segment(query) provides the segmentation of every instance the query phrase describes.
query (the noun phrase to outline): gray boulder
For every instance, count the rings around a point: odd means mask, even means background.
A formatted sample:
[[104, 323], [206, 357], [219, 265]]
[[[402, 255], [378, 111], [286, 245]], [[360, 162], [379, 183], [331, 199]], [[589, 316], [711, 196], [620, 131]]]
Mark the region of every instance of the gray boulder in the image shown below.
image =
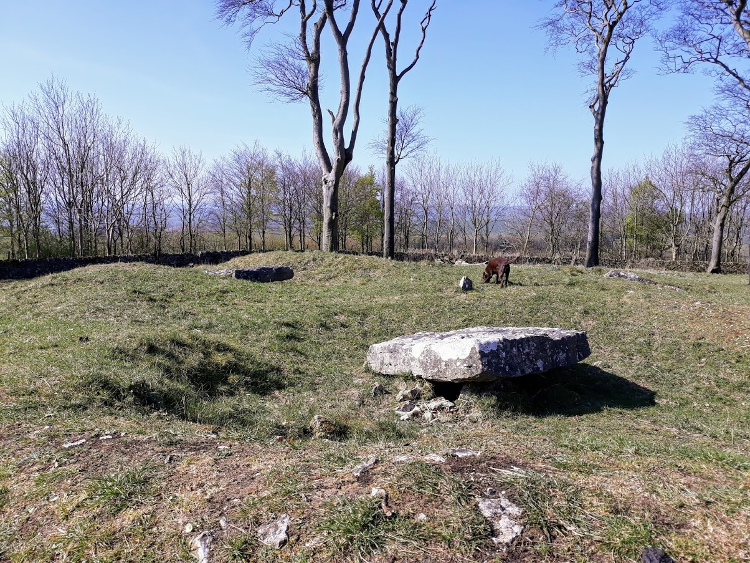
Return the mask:
[[265, 266], [248, 269], [238, 269], [234, 270], [234, 278], [251, 281], [264, 283], [288, 280], [293, 278], [294, 274], [292, 268], [285, 266]]
[[377, 372], [392, 375], [409, 372], [430, 381], [462, 383], [467, 382], [488, 382], [506, 378], [544, 372], [554, 368], [572, 365], [588, 357], [591, 353], [585, 332], [551, 328], [527, 327], [476, 327], [442, 333], [422, 332], [371, 345], [367, 353], [367, 360], [370, 368]]

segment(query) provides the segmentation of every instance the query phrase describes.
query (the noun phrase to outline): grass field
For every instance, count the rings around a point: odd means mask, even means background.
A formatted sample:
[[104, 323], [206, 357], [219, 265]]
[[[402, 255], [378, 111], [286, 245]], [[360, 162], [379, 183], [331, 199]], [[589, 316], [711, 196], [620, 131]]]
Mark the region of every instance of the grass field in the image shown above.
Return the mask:
[[[278, 252], [246, 256], [216, 268], [282, 264], [293, 267], [296, 277], [283, 283], [257, 284], [206, 274], [202, 268], [177, 269], [141, 264], [94, 266], [29, 280], [0, 282], [0, 561], [195, 561], [189, 542], [202, 531], [211, 533], [210, 561], [637, 561], [644, 546], [662, 547], [678, 562], [750, 561], [750, 294], [746, 276], [638, 271], [658, 284], [649, 285], [604, 277], [605, 269], [543, 266], [513, 266], [508, 289], [488, 284], [465, 294], [457, 288], [462, 274], [481, 282], [481, 267], [395, 262], [360, 256]], [[587, 331], [593, 354], [578, 366], [510, 382], [499, 395], [476, 395], [457, 400], [458, 411], [436, 422], [398, 421], [396, 393], [419, 382], [372, 373], [363, 362], [368, 345], [412, 332], [449, 330], [479, 325], [560, 327]], [[497, 549], [476, 503], [489, 487], [504, 492], [524, 510], [525, 533], [508, 549]], [[279, 550], [260, 544], [256, 529], [286, 513], [291, 517], [289, 542]], [[330, 440], [313, 437], [309, 425], [315, 414], [334, 421]], [[374, 486], [387, 489], [394, 513], [388, 517], [369, 493]], [[351, 470], [373, 454], [380, 462], [358, 479]], [[457, 458], [445, 454], [457, 446], [483, 452], [479, 457]], [[379, 381], [391, 394], [373, 396], [371, 389]], [[447, 456], [446, 464], [425, 461], [427, 454]]]

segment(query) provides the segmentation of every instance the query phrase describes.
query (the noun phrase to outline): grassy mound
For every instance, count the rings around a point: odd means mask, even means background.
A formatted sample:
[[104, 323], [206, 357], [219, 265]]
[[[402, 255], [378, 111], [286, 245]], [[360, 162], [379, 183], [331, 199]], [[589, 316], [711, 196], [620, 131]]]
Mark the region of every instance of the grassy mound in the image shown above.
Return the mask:
[[[661, 546], [677, 561], [739, 561], [749, 557], [750, 503], [747, 490], [750, 474], [750, 306], [746, 277], [673, 272], [638, 272], [658, 283], [647, 285], [604, 277], [602, 269], [514, 265], [508, 289], [489, 284], [464, 293], [457, 286], [463, 274], [479, 283], [482, 267], [397, 262], [362, 256], [274, 252], [237, 258], [214, 269], [280, 264], [294, 268], [293, 280], [263, 285], [205, 273], [205, 268], [178, 269], [144, 264], [99, 265], [33, 279], [0, 283], [0, 561], [154, 561], [190, 559], [190, 541], [200, 530], [212, 533], [211, 561], [450, 560], [636, 561], [644, 546]], [[444, 331], [480, 325], [557, 327], [587, 331], [593, 354], [583, 364], [505, 383], [500, 392], [458, 399], [458, 411], [435, 423], [397, 421], [395, 394], [416, 381], [372, 373], [363, 363], [368, 345], [419, 330]], [[489, 490], [504, 491], [526, 511], [524, 535], [504, 551], [496, 547], [475, 502]], [[260, 543], [255, 530], [284, 513], [293, 517], [288, 545], [277, 551]], [[327, 440], [314, 437], [309, 423], [316, 414], [331, 420], [337, 429]], [[372, 487], [386, 488], [393, 514], [388, 516], [369, 494]], [[373, 454], [380, 462], [357, 478], [351, 470]], [[454, 458], [447, 453], [456, 446], [483, 452], [478, 457]], [[390, 394], [372, 396], [373, 384], [381, 383]], [[430, 453], [447, 457], [444, 464], [426, 458]]]

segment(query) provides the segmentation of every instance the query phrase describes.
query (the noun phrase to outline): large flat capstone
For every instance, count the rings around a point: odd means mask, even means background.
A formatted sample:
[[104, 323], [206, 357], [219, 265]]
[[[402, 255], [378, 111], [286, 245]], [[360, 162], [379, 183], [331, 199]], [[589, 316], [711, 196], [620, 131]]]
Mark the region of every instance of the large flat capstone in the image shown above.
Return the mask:
[[589, 356], [591, 352], [585, 332], [553, 328], [527, 327], [476, 327], [441, 333], [422, 332], [371, 345], [367, 354], [368, 364], [374, 371], [385, 374], [396, 374], [410, 372], [427, 380], [445, 382], [484, 382], [542, 372], [555, 368], [574, 364]]

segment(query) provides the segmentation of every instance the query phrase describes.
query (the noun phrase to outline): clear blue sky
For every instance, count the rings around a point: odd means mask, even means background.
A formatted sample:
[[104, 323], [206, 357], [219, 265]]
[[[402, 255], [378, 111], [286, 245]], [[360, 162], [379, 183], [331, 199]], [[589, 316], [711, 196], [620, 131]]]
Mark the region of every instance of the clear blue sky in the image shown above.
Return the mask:
[[[66, 82], [71, 90], [96, 95], [106, 114], [129, 120], [135, 132], [156, 144], [165, 155], [180, 144], [202, 152], [207, 161], [227, 153], [238, 143], [258, 140], [271, 151], [278, 148], [295, 155], [311, 148], [311, 122], [307, 103], [292, 105], [273, 100], [254, 85], [250, 73], [254, 51], [277, 38], [282, 28], [264, 30], [249, 53], [237, 28], [227, 28], [214, 19], [214, 1], [142, 0], [46, 0], [36, 1], [0, 0], [0, 104], [20, 102], [53, 74]], [[422, 105], [425, 111], [424, 130], [433, 140], [431, 149], [450, 161], [481, 160], [498, 157], [519, 184], [525, 177], [530, 162], [560, 162], [572, 177], [587, 182], [592, 148], [592, 120], [583, 96], [592, 79], [578, 76], [573, 49], [563, 49], [555, 55], [546, 51], [547, 37], [533, 26], [553, 8], [553, 0], [439, 0], [420, 63], [401, 83], [400, 103]], [[618, 87], [611, 97], [605, 134], [604, 169], [616, 168], [663, 151], [668, 144], [683, 140], [686, 118], [712, 102], [712, 81], [705, 76], [658, 75], [659, 58], [648, 42], [639, 43], [630, 64], [638, 73]], [[382, 44], [376, 43], [362, 107], [363, 119], [354, 161], [363, 168], [380, 162], [365, 145], [382, 131], [387, 97]], [[411, 0], [407, 25], [415, 29], [427, 1]], [[327, 72], [328, 93], [336, 96], [338, 88], [336, 72]], [[412, 54], [405, 41], [400, 55], [405, 62]], [[371, 14], [363, 9], [360, 17], [370, 23]], [[360, 61], [360, 51], [353, 52], [352, 61]], [[325, 106], [335, 109], [334, 99]]]

